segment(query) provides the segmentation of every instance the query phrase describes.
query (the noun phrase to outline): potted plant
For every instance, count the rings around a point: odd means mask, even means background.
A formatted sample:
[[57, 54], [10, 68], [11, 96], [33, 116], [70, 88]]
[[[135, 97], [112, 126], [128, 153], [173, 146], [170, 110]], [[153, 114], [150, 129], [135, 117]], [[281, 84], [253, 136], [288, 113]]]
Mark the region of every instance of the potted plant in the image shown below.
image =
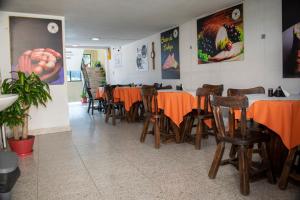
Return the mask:
[[83, 103], [87, 103], [87, 97], [86, 90], [83, 88], [81, 96], [81, 102]]
[[[9, 139], [8, 141], [11, 148], [14, 151], [19, 155], [26, 155], [31, 153], [34, 142], [35, 137], [29, 134], [28, 128], [29, 118], [29, 111], [32, 106], [39, 107], [37, 106], [42, 105], [46, 107], [46, 103], [50, 100], [52, 100], [50, 93], [49, 85], [46, 83], [40, 80], [39, 76], [34, 73], [27, 75], [21, 71], [12, 73], [17, 73], [17, 78], [4, 79], [1, 89], [3, 94], [7, 94], [11, 93], [14, 94], [18, 94], [19, 96], [12, 109], [21, 109], [20, 112], [23, 110], [24, 114], [20, 115], [22, 119], [22, 130], [20, 136], [17, 130], [17, 126], [11, 125], [14, 131], [14, 137]], [[19, 123], [15, 125], [20, 125]]]

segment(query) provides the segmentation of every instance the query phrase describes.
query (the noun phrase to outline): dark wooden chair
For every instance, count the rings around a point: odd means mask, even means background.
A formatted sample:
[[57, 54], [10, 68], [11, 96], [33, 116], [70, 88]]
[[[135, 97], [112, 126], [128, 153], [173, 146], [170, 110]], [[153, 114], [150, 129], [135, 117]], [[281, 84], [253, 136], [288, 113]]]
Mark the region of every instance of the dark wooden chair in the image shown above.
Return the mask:
[[[157, 92], [154, 86], [142, 86], [141, 93], [142, 93], [142, 97], [144, 108], [144, 114], [145, 120], [143, 130], [140, 139], [141, 142], [144, 143], [147, 134], [152, 133], [150, 134], [154, 134], [155, 140], [155, 148], [159, 148], [160, 146], [160, 130], [159, 123], [160, 115], [158, 110], [157, 99]], [[153, 132], [149, 131], [148, 132], [149, 124], [153, 124]]]
[[[254, 178], [266, 172], [267, 172], [269, 182], [274, 183], [274, 179], [267, 150], [266, 148], [266, 144], [269, 140], [269, 136], [263, 132], [254, 131], [247, 128], [246, 117], [246, 110], [248, 106], [248, 98], [244, 96], [224, 97], [214, 96], [211, 103], [212, 105], [217, 128], [217, 136], [219, 140], [215, 154], [208, 176], [213, 180], [216, 176], [220, 165], [225, 164], [232, 164], [238, 168], [240, 176], [240, 192], [244, 195], [248, 195], [250, 191], [249, 180], [250, 178]], [[221, 161], [223, 156], [225, 148], [225, 143], [229, 143], [236, 146], [238, 151], [238, 156], [236, 161], [230, 160]], [[260, 149], [262, 156], [261, 163], [254, 165], [251, 158], [253, 145], [258, 143], [261, 143]], [[236, 129], [235, 124], [234, 113], [236, 109], [241, 110], [241, 124], [240, 128]], [[224, 108], [228, 110], [228, 117], [229, 127], [228, 131], [226, 130], [223, 118], [224, 114]]]
[[[284, 190], [287, 188], [288, 182], [290, 179], [300, 182], [300, 148], [299, 146], [289, 150], [289, 151], [288, 155], [284, 164], [282, 172], [279, 180], [278, 185], [280, 189]], [[298, 159], [298, 163], [296, 162]]]
[[208, 84], [204, 84], [203, 83], [202, 88], [206, 88], [207, 89], [212, 93], [217, 96], [222, 96], [222, 95], [224, 88], [223, 84], [217, 85]]
[[111, 119], [112, 117], [112, 124], [115, 125], [116, 125], [116, 119], [123, 119], [124, 117], [124, 104], [121, 102], [115, 102], [114, 99], [113, 93], [114, 87], [109, 85], [105, 85], [107, 86], [104, 86], [104, 90], [106, 97], [106, 111], [105, 122], [108, 123], [110, 117]]
[[[88, 98], [88, 109], [87, 111], [89, 114], [91, 109], [92, 115], [94, 114], [94, 110], [98, 110], [99, 111], [104, 110], [103, 106], [104, 104], [104, 99], [102, 98], [96, 98], [92, 91], [91, 86], [90, 79], [89, 79], [87, 71], [84, 65], [82, 63], [81, 70], [83, 75], [84, 81], [84, 87], [83, 89], [87, 92]], [[95, 106], [95, 102], [98, 102], [98, 106]]]
[[[196, 127], [195, 139], [194, 141], [196, 150], [201, 148], [201, 140], [204, 135], [208, 135], [208, 131], [205, 124], [205, 120], [209, 120], [210, 119], [212, 123], [212, 129], [214, 130], [214, 134], [216, 132], [214, 116], [211, 110], [210, 109], [211, 107], [210, 102], [209, 95], [214, 94], [215, 91], [210, 90], [206, 88], [198, 88], [196, 92], [197, 100], [197, 110], [193, 113], [192, 120], [193, 121], [197, 120]], [[187, 133], [191, 133], [191, 130], [187, 131], [188, 130], [184, 130], [182, 138], [182, 142], [184, 141]], [[203, 108], [202, 104], [203, 105], [205, 106]]]
[[[244, 89], [240, 89], [230, 88], [227, 90], [227, 96], [242, 96], [254, 94], [265, 94], [265, 90], [263, 87], [259, 86], [257, 87]], [[255, 122], [251, 119], [250, 119], [247, 121], [249, 126], [253, 129], [258, 129], [261, 131], [267, 131], [266, 127], [263, 126]], [[234, 146], [232, 146], [231, 149], [230, 157], [233, 158], [235, 155], [236, 157], [236, 151]], [[254, 149], [254, 153], [261, 153], [256, 149]], [[239, 120], [237, 120], [237, 123], [239, 123]], [[260, 146], [260, 144], [257, 145]]]
[[227, 91], [227, 95], [230, 96], [240, 96], [252, 94], [265, 94], [265, 89], [263, 87], [259, 86], [257, 87], [245, 89], [237, 89], [229, 88]]

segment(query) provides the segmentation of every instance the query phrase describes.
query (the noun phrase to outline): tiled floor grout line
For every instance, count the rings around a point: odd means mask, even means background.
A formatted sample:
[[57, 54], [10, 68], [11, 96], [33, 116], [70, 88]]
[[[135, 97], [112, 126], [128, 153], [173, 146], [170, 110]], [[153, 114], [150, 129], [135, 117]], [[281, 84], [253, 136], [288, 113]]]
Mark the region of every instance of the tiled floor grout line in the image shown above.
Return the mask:
[[72, 144], [73, 144], [76, 151], [80, 159], [80, 160], [86, 171], [94, 186], [96, 188], [97, 192], [100, 196], [101, 197], [103, 197], [103, 195], [100, 191], [100, 190], [97, 186], [97, 185], [94, 180], [91, 174], [90, 173], [90, 172], [86, 166], [83, 160], [77, 147], [73, 141], [72, 139]]

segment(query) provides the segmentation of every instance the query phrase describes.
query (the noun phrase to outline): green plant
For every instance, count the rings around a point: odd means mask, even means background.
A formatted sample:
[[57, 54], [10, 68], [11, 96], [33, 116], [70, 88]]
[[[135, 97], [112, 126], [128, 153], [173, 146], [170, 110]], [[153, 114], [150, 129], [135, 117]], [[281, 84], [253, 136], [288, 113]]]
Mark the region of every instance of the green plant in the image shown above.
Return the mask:
[[101, 68], [102, 66], [101, 62], [100, 61], [96, 61], [94, 64], [95, 67], [97, 68]]
[[[22, 127], [22, 139], [28, 139], [28, 126], [29, 110], [31, 106], [39, 107], [37, 106], [42, 105], [45, 107], [48, 100], [52, 100], [50, 93], [50, 89], [48, 84], [40, 80], [39, 76], [34, 73], [27, 75], [25, 73], [18, 71], [20, 72], [11, 72], [13, 73], [17, 73], [17, 77], [13, 78], [5, 79], [2, 85], [2, 93], [7, 94], [11, 93], [14, 94], [18, 94], [19, 96], [12, 109], [16, 109], [20, 111], [20, 107], [24, 111], [24, 115], [20, 115], [23, 120]], [[15, 135], [15, 138], [21, 138], [17, 135]], [[17, 132], [13, 134], [18, 134]]]
[[81, 94], [81, 98], [87, 98], [87, 93], [85, 89], [83, 89]]
[[25, 111], [17, 101], [16, 103], [15, 103], [6, 109], [1, 112], [0, 113], [0, 126], [2, 126], [4, 125], [12, 129], [14, 136], [15, 139], [19, 139], [19, 135], [18, 130], [21, 125], [23, 127], [25, 115], [26, 117]]

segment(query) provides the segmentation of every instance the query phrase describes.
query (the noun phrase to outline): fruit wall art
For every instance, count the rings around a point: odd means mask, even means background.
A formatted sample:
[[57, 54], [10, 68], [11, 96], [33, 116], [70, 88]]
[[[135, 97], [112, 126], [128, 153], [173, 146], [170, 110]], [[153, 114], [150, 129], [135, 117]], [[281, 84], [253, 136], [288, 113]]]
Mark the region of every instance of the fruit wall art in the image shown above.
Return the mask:
[[41, 80], [53, 85], [59, 85], [64, 84], [63, 42], [62, 33], [62, 21], [60, 20], [47, 19], [23, 17], [10, 16], [9, 20], [11, 48], [11, 53], [12, 71], [21, 71], [27, 74], [31, 74], [33, 72], [39, 76]]
[[162, 75], [162, 79], [180, 79], [180, 73], [179, 46], [179, 27], [177, 27], [172, 29], [165, 32], [161, 33], [161, 55]]
[[243, 18], [243, 4], [240, 4], [233, 7], [220, 11], [216, 13], [197, 20], [197, 31], [198, 53], [198, 63], [200, 64], [217, 62], [228, 61], [238, 61], [244, 59], [244, 41]]
[[299, 12], [300, 8], [300, 0], [283, 0], [282, 3], [283, 12], [282, 17], [283, 25], [282, 23], [283, 39], [283, 78], [300, 78], [300, 16]]

